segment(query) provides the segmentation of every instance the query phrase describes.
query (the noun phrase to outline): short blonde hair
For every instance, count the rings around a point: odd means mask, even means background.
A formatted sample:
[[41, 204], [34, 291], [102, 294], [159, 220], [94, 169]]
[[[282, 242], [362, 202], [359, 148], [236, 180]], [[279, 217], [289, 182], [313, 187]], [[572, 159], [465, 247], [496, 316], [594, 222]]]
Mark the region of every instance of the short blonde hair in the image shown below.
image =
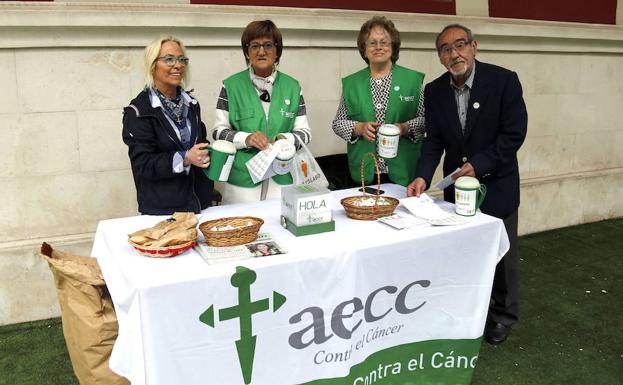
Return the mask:
[[[155, 68], [156, 61], [160, 52], [162, 45], [167, 42], [173, 42], [179, 45], [184, 56], [187, 56], [185, 48], [180, 40], [170, 35], [167, 36], [163, 35], [153, 41], [145, 47], [144, 54], [144, 66], [145, 88], [150, 88], [154, 87], [153, 72]], [[181, 85], [184, 89], [189, 82], [190, 74], [189, 65], [186, 65]]]

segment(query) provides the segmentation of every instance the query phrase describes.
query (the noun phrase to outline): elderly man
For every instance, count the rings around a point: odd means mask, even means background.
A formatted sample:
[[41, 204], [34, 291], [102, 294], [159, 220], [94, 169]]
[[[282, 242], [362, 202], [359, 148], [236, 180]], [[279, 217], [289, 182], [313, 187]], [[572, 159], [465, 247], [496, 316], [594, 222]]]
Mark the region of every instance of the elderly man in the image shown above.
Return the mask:
[[[470, 29], [462, 25], [454, 24], [445, 27], [437, 36], [436, 47], [440, 61], [449, 70], [425, 87], [426, 135], [421, 156], [416, 169], [416, 178], [408, 185], [407, 192], [409, 196], [418, 196], [430, 186], [433, 175], [441, 156], [445, 152], [443, 167], [444, 176], [452, 174], [454, 179], [464, 175], [475, 177], [487, 187], [487, 195], [481, 206], [482, 212], [503, 219], [510, 242], [510, 249], [496, 267], [491, 300], [485, 332], [485, 338], [489, 343], [498, 344], [505, 341], [513, 324], [518, 320], [517, 242], [517, 232], [519, 197], [519, 175], [517, 153], [524, 140], [527, 130], [527, 113], [522, 94], [522, 87], [515, 72], [476, 60], [477, 44]], [[454, 186], [444, 189], [444, 197], [446, 201], [454, 202]]]

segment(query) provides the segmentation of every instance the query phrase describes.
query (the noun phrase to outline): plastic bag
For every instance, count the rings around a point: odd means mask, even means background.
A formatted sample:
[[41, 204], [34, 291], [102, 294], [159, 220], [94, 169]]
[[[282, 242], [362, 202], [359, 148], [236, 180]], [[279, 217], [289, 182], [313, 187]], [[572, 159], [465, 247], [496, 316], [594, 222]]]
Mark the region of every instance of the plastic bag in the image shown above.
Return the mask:
[[329, 183], [322, 170], [316, 161], [314, 157], [307, 147], [302, 141], [301, 143], [301, 147], [296, 153], [293, 158], [291, 166], [291, 172], [293, 179], [295, 185], [307, 185], [312, 184], [323, 187], [328, 187]]

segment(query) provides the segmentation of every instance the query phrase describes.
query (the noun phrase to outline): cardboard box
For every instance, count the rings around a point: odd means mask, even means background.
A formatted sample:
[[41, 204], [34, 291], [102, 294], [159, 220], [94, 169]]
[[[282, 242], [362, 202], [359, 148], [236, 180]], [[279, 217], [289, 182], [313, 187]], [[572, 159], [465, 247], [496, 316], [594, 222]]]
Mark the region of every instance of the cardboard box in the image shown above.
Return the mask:
[[327, 223], [332, 221], [332, 198], [330, 192], [327, 188], [319, 187], [311, 185], [302, 185], [300, 186], [291, 186], [283, 187], [281, 192], [282, 200], [282, 215], [289, 221], [297, 227]]
[[281, 216], [282, 226], [296, 236], [303, 236], [333, 231], [335, 230], [335, 222], [332, 220], [329, 222], [315, 224], [311, 225], [301, 226], [297, 226], [283, 216]]

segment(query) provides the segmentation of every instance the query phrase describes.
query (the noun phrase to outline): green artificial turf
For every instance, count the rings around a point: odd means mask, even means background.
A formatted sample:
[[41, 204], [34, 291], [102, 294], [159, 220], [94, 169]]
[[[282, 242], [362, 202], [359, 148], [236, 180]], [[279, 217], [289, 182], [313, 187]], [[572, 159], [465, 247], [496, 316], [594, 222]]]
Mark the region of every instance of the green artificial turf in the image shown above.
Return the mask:
[[[616, 219], [524, 236], [519, 239], [520, 303], [520, 320], [505, 343], [495, 347], [484, 343], [471, 385], [623, 385], [623, 219]], [[64, 342], [59, 318], [0, 327], [0, 385], [77, 385]]]
[[0, 327], [0, 385], [78, 385], [78, 382], [74, 376], [62, 332], [61, 320], [56, 319], [31, 322]]
[[520, 320], [505, 343], [496, 347], [483, 343], [480, 359], [473, 379], [472, 385], [506, 384], [519, 385], [528, 384], [561, 385], [623, 385], [623, 219], [616, 219], [524, 236], [519, 240], [520, 304]]

